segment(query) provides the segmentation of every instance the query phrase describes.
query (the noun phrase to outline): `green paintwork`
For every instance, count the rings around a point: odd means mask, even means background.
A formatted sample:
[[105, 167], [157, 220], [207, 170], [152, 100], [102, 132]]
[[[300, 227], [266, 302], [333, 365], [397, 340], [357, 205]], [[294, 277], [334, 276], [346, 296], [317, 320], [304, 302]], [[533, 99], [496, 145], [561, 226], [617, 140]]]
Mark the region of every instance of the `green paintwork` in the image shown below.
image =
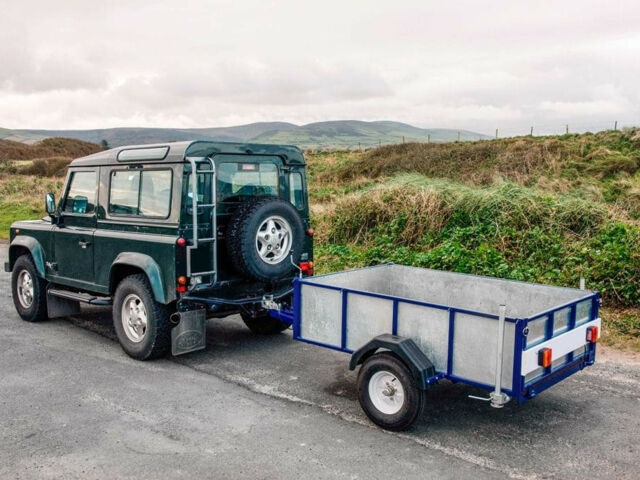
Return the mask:
[[123, 265], [141, 268], [148, 277], [156, 301], [163, 303], [168, 303], [175, 298], [175, 293], [171, 299], [165, 291], [161, 270], [157, 262], [149, 255], [137, 252], [121, 252], [113, 262], [110, 269], [110, 277], [109, 284], [113, 283], [113, 277], [118, 267]]
[[[224, 162], [272, 163], [279, 168], [279, 197], [289, 199], [289, 173], [301, 173], [305, 203], [298, 209], [306, 228], [310, 227], [308, 203], [306, 197], [305, 163], [301, 152], [297, 147], [217, 142], [179, 142], [151, 146], [122, 147], [75, 160], [70, 166], [63, 197], [58, 203], [53, 223], [50, 219], [16, 222], [11, 226], [10, 267], [12, 267], [21, 248], [26, 248], [32, 254], [40, 275], [52, 283], [102, 295], [112, 295], [120, 278], [137, 270], [147, 275], [156, 301], [167, 304], [177, 300], [176, 277], [187, 273], [183, 250], [176, 246], [176, 240], [181, 236], [190, 239], [192, 235], [191, 223], [192, 219], [186, 208], [189, 190], [190, 166], [185, 160], [185, 155], [210, 156], [217, 166]], [[108, 208], [111, 173], [115, 170], [145, 171], [158, 169], [172, 171], [170, 212], [167, 218], [154, 218], [111, 213]], [[63, 201], [68, 192], [71, 173], [82, 171], [97, 172], [95, 211], [85, 214], [62, 211]], [[235, 273], [226, 260], [223, 234], [231, 213], [230, 206], [221, 202], [217, 211], [218, 230], [220, 243], [218, 247], [218, 281], [228, 286], [230, 282], [247, 282]], [[162, 159], [127, 161], [118, 161], [118, 155], [121, 150], [141, 149], [142, 155], [148, 147], [169, 147], [168, 153]], [[212, 244], [205, 244], [193, 251], [192, 266], [194, 271], [205, 271], [211, 268]], [[210, 219], [204, 211], [199, 217], [199, 235], [204, 238], [212, 235]], [[305, 251], [312, 260], [312, 238], [305, 237]]]
[[[37, 272], [41, 277], [45, 277], [45, 259], [43, 249], [39, 241], [32, 236], [22, 235], [15, 236], [15, 233], [14, 233], [9, 250], [9, 260], [10, 268], [12, 268], [18, 255], [16, 254], [22, 250], [18, 247], [24, 247], [28, 249], [33, 259]], [[15, 232], [14, 227], [20, 228], [21, 229], [30, 227], [33, 225], [24, 225], [28, 222], [17, 222], [12, 226], [12, 230]]]

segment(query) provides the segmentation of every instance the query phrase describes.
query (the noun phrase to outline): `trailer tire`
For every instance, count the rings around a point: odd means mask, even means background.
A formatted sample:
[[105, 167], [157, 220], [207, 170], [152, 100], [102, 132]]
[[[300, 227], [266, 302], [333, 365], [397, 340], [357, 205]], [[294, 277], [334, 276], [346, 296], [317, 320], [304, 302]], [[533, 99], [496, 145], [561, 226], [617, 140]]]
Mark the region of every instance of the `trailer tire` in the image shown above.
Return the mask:
[[33, 322], [39, 322], [47, 319], [47, 282], [39, 276], [30, 254], [23, 254], [16, 260], [12, 270], [11, 283], [13, 301], [17, 312], [24, 321]]
[[115, 292], [113, 304], [113, 316], [114, 328], [121, 347], [130, 357], [140, 360], [146, 360], [167, 355], [170, 349], [171, 341], [171, 326], [169, 322], [169, 308], [165, 305], [155, 301], [151, 287], [145, 274], [136, 274], [125, 277], [118, 285]]
[[263, 197], [242, 205], [234, 214], [226, 230], [227, 253], [234, 269], [245, 276], [264, 282], [275, 281], [290, 275], [295, 268], [290, 259], [291, 255], [296, 265], [299, 263], [304, 243], [304, 224], [299, 214], [290, 202], [274, 197]]
[[359, 372], [357, 382], [359, 402], [369, 419], [382, 428], [394, 431], [402, 431], [410, 427], [418, 417], [422, 415], [426, 402], [426, 392], [419, 388], [410, 370], [403, 361], [391, 352], [383, 352], [372, 355], [364, 362]]
[[271, 335], [280, 333], [290, 327], [290, 325], [270, 316], [268, 312], [260, 313], [254, 316], [253, 316], [248, 313], [242, 312], [241, 316], [245, 324], [252, 333], [262, 335]]

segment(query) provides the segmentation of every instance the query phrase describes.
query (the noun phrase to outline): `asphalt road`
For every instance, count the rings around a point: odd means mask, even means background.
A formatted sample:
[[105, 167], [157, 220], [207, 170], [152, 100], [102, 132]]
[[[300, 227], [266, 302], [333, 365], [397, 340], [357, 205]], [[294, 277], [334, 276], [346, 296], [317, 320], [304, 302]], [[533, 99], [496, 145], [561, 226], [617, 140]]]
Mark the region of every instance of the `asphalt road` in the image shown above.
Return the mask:
[[[640, 363], [601, 362], [558, 385], [523, 405], [509, 404], [500, 411], [466, 396], [483, 392], [463, 385], [442, 382], [430, 390], [428, 411], [412, 430], [401, 434], [387, 433], [372, 425], [360, 410], [355, 393], [355, 374], [347, 370], [347, 355], [292, 341], [289, 333], [266, 338], [252, 335], [237, 317], [209, 322], [207, 350], [182, 357], [143, 363], [128, 359], [116, 342], [108, 309], [87, 309], [78, 317], [30, 324], [19, 319], [12, 305], [8, 274], [0, 273], [0, 478], [330, 478], [457, 478], [592, 478], [640, 479]], [[6, 245], [0, 245], [0, 262], [6, 258]]]

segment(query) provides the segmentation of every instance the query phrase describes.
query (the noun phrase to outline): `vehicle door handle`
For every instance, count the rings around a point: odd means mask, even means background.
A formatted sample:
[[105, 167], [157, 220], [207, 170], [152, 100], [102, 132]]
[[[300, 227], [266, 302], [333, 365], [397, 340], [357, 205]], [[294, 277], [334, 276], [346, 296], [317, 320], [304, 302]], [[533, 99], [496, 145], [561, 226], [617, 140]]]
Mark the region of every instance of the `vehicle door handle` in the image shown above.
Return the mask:
[[80, 240], [78, 243], [78, 244], [81, 248], [86, 249], [91, 243], [90, 241], [86, 241]]

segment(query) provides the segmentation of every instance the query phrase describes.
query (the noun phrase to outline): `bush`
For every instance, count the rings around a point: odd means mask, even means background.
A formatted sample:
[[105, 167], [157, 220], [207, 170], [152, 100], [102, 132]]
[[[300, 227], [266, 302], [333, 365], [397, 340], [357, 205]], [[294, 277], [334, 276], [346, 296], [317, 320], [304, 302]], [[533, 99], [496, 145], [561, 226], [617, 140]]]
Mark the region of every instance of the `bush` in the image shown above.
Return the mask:
[[71, 161], [69, 158], [49, 158], [45, 159], [37, 159], [32, 161], [31, 164], [20, 169], [19, 173], [30, 175], [43, 176], [48, 177], [63, 176], [65, 173], [67, 168]]
[[381, 233], [389, 234], [394, 240], [404, 245], [415, 245], [424, 240], [427, 234], [437, 234], [448, 228], [482, 227], [494, 234], [498, 234], [506, 228], [516, 231], [529, 230], [537, 227], [545, 231], [565, 231], [579, 234], [591, 231], [607, 218], [607, 211], [596, 203], [570, 196], [557, 197], [540, 194], [530, 189], [507, 183], [493, 187], [478, 189], [445, 182], [433, 182], [423, 178], [423, 185], [405, 184], [394, 184], [347, 196], [336, 203], [335, 213], [331, 223], [329, 239], [334, 242], [368, 241]]

